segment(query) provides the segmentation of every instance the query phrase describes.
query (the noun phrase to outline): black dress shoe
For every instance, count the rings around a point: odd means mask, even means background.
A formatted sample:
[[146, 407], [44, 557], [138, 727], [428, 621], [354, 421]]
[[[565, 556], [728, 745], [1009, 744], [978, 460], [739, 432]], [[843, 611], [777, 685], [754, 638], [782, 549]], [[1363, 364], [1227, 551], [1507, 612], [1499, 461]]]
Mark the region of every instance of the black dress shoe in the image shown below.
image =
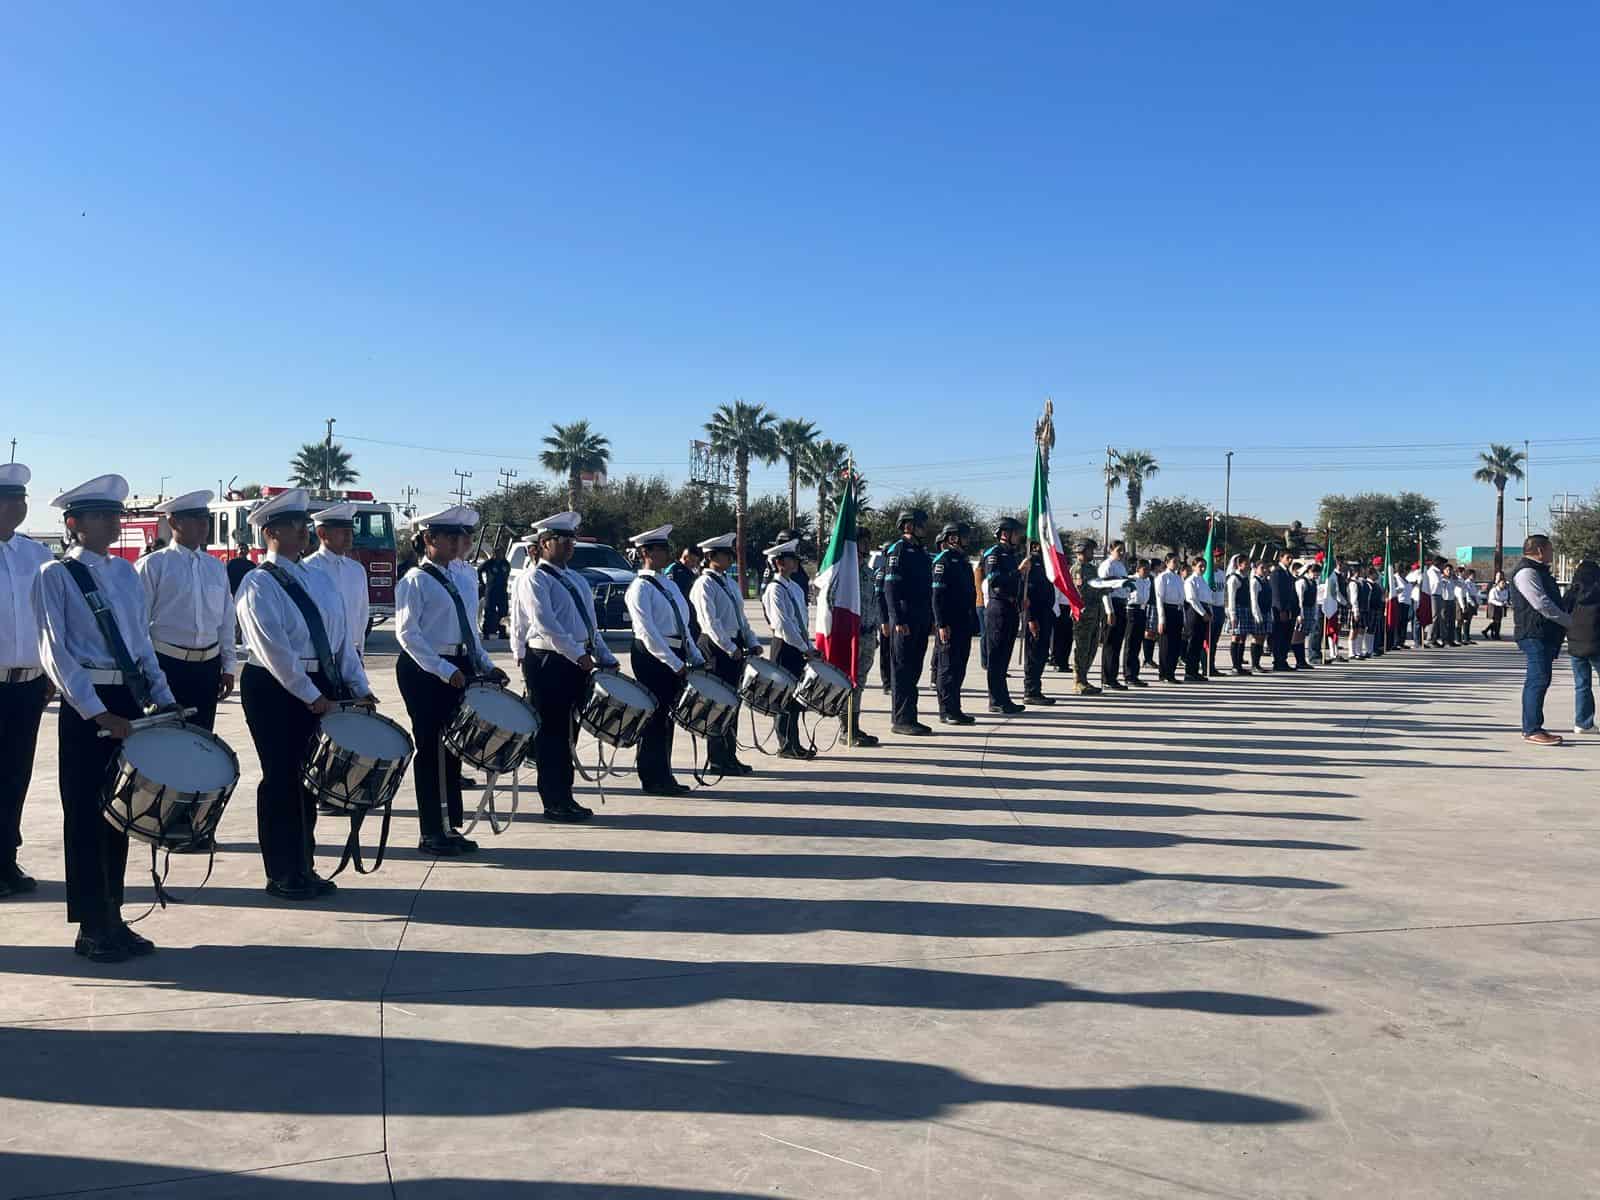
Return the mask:
[[322, 815], [339, 815], [345, 811], [326, 800], [319, 800], [317, 807], [317, 812]]
[[588, 818], [570, 808], [561, 807], [559, 808], [545, 808], [543, 815], [545, 820], [557, 823], [581, 823]]
[[479, 849], [478, 841], [467, 838], [457, 831], [451, 829], [446, 836], [463, 853], [473, 853]]
[[1150, 686], [1146, 681], [1137, 678], [1130, 679], [1127, 686], [1131, 688], [1146, 688]]
[[1015, 715], [1026, 711], [1023, 705], [1012, 702], [1001, 704], [990, 704], [988, 710], [991, 714], [1010, 715]]
[[37, 890], [37, 882], [13, 862], [0, 867], [0, 890], [0, 894], [25, 894]]
[[1103, 685], [1104, 689], [1115, 690], [1128, 690], [1127, 685], [1117, 682], [1108, 682]]
[[104, 933], [92, 933], [81, 929], [74, 942], [74, 953], [95, 962], [109, 963], [124, 962], [131, 956], [131, 952], [121, 939], [114, 934]]
[[453, 857], [458, 856], [461, 852], [460, 848], [445, 835], [435, 835], [421, 838], [418, 845], [419, 853], [433, 858]]
[[268, 894], [277, 898], [297, 902], [301, 902], [314, 899], [317, 893], [305, 878], [296, 876], [286, 879], [269, 881], [265, 889]]
[[461, 787], [465, 789], [472, 788], [479, 788], [483, 786], [482, 782], [476, 778], [463, 775], [460, 780]]
[[142, 956], [154, 953], [157, 947], [150, 939], [146, 938], [132, 930], [127, 924], [121, 924], [115, 934], [131, 956]]
[[782, 758], [798, 760], [808, 760], [813, 756], [801, 747], [783, 747], [778, 751], [777, 756]]
[[1041, 694], [1036, 694], [1032, 695], [1025, 695], [1022, 703], [1026, 706], [1052, 706], [1056, 703], [1055, 699]]
[[171, 853], [178, 854], [208, 855], [215, 851], [216, 847], [214, 838], [209, 835], [203, 838], [195, 840], [173, 848]]
[[930, 727], [917, 723], [897, 723], [892, 726], [892, 732], [904, 736], [924, 736], [932, 732]]
[[881, 745], [880, 740], [874, 735], [858, 732], [848, 739], [846, 745], [857, 748], [872, 748]]
[[306, 882], [316, 896], [322, 896], [335, 893], [338, 889], [338, 885], [334, 880], [324, 877], [312, 870], [307, 877]]
[[1186, 674], [1183, 678], [1183, 683], [1204, 682], [1208, 681], [1205, 676], [1197, 674]]
[[958, 712], [949, 715], [949, 722], [961, 726], [968, 726], [976, 723], [976, 718], [963, 712]]

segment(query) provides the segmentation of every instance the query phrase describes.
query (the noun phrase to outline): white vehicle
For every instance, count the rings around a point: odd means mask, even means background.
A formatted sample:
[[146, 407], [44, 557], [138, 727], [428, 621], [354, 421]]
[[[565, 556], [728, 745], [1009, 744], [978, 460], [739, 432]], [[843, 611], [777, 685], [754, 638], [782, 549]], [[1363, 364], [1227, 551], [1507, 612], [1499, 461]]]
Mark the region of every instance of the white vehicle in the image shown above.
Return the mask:
[[[601, 631], [631, 632], [631, 620], [625, 604], [625, 594], [636, 573], [619, 552], [611, 546], [579, 537], [575, 545], [573, 557], [569, 566], [581, 572], [594, 594], [598, 625]], [[535, 559], [533, 538], [529, 537], [516, 542], [509, 551], [510, 588], [513, 592], [522, 574], [533, 566]]]

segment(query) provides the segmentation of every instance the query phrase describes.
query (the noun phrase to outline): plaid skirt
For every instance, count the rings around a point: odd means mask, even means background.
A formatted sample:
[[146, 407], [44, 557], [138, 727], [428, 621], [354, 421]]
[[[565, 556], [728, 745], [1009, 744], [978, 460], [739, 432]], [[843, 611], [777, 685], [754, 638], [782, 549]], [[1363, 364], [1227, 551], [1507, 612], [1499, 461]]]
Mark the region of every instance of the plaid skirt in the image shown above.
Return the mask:
[[1252, 636], [1258, 632], [1258, 626], [1251, 611], [1247, 608], [1239, 608], [1233, 617], [1226, 619], [1223, 631], [1233, 636]]

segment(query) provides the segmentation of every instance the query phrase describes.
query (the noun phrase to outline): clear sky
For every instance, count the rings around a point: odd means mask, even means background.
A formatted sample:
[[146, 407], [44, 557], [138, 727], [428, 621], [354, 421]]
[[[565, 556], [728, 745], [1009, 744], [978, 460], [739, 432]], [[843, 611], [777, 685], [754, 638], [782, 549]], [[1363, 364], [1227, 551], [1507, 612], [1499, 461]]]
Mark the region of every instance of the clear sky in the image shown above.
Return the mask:
[[1536, 507], [1561, 487], [1590, 492], [1599, 473], [1600, 9], [1591, 4], [750, 5], [746, 4], [12, 3], [0, 10], [0, 433], [37, 472], [35, 529], [53, 490], [114, 469], [145, 493], [248, 480], [282, 482], [288, 457], [335, 416], [366, 482], [391, 499], [408, 483], [441, 502], [459, 465], [481, 492], [502, 465], [535, 476], [538, 441], [552, 422], [587, 417], [614, 442], [616, 469], [684, 475], [688, 442], [715, 404], [740, 397], [810, 420], [853, 447], [878, 496], [912, 485], [961, 489], [985, 504], [1026, 505], [1033, 419], [1046, 394], [1058, 404], [1055, 504], [1063, 524], [1088, 523], [1105, 445], [1150, 447], [1164, 465], [1146, 491], [1223, 502], [1222, 450], [1234, 447], [1234, 511], [1310, 522], [1324, 492], [1416, 488], [1441, 501], [1448, 546], [1492, 539], [1493, 490], [1469, 480], [1475, 450], [1488, 440], [1533, 441]]

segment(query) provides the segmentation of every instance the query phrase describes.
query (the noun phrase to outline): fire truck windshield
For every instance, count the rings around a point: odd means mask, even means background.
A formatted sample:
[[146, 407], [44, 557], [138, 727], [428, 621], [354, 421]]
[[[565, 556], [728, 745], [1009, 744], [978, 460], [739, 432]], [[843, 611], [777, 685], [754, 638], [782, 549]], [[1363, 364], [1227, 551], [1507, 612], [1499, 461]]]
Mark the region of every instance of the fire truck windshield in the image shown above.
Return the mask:
[[354, 548], [369, 550], [392, 550], [395, 546], [395, 531], [391, 515], [388, 511], [375, 511], [358, 512], [356, 519], [356, 525], [354, 535]]

